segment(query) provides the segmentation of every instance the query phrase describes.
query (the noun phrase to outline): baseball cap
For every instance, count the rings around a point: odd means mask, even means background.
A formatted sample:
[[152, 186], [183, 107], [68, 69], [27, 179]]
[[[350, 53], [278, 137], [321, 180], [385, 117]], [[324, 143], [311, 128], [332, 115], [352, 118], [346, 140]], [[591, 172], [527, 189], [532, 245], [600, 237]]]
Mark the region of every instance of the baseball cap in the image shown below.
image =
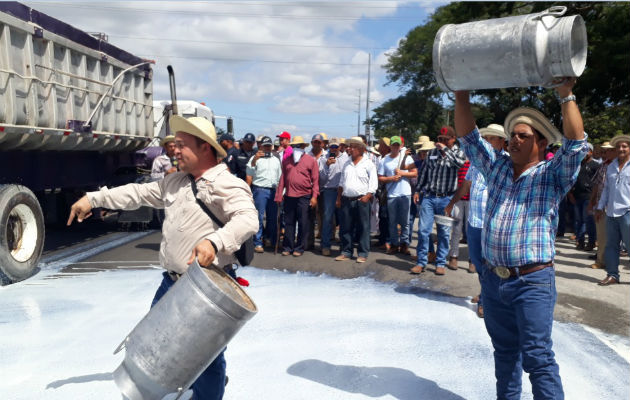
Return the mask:
[[400, 137], [401, 136], [394, 136], [390, 138], [390, 146], [394, 144], [397, 144], [402, 145], [402, 141]]
[[325, 140], [323, 136], [321, 136], [323, 135], [318, 133], [318, 134], [313, 135], [311, 141], [315, 141], [316, 140], [323, 142]]
[[340, 143], [340, 140], [338, 138], [334, 137], [329, 139], [329, 147], [338, 147]]
[[291, 139], [291, 136], [289, 132], [283, 131], [282, 133], [276, 136], [276, 137], [280, 138], [284, 138]]
[[263, 136], [261, 140], [261, 147], [264, 146], [269, 145], [269, 146], [273, 145], [273, 142], [271, 138], [267, 136]]
[[256, 140], [255, 136], [251, 133], [246, 133], [242, 140], [245, 142], [255, 142]]
[[450, 126], [442, 126], [440, 130], [440, 135], [448, 136], [452, 137], [456, 137], [456, 134], [454, 128]]
[[234, 138], [231, 134], [227, 133], [223, 133], [219, 138], [219, 142], [226, 140], [234, 142]]

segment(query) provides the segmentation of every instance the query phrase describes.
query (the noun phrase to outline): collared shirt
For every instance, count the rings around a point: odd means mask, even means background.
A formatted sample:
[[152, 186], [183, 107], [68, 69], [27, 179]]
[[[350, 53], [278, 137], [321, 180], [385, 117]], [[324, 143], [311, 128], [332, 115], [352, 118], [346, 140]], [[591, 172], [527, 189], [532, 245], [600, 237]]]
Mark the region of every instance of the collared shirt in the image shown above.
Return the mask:
[[481, 229], [483, 226], [483, 220], [485, 212], [487, 200], [487, 186], [484, 177], [474, 165], [471, 165], [468, 170], [465, 179], [466, 180], [471, 182], [468, 219], [468, 222], [472, 227]]
[[[323, 177], [325, 182], [323, 188], [326, 189], [333, 189], [337, 190], [339, 186], [339, 182], [341, 177], [342, 170], [349, 157], [346, 153], [339, 153], [338, 157], [336, 157], [336, 162], [330, 165], [324, 164]], [[320, 175], [320, 179], [322, 179], [322, 175]]]
[[369, 193], [373, 194], [376, 192], [378, 185], [377, 173], [376, 168], [372, 161], [366, 157], [362, 157], [360, 161], [356, 164], [353, 162], [351, 157], [349, 157], [342, 170], [339, 186], [343, 188], [342, 195], [348, 197], [352, 197], [363, 196]]
[[457, 189], [457, 172], [464, 164], [466, 160], [466, 156], [462, 150], [455, 144], [450, 150], [447, 146], [443, 151], [436, 148], [430, 151], [427, 155], [425, 162], [418, 180], [418, 191], [441, 194], [452, 193]]
[[237, 156], [238, 151], [239, 150], [234, 147], [231, 148], [227, 150], [226, 151], [226, 155], [223, 159], [222, 161], [227, 165], [229, 170], [232, 174], [236, 175], [238, 171]]
[[173, 166], [170, 158], [166, 154], [162, 154], [155, 158], [152, 164], [151, 177], [153, 180], [157, 180], [162, 179], [166, 175], [166, 171], [170, 170]]
[[480, 137], [479, 132], [476, 127], [471, 133], [459, 139], [466, 154], [486, 180], [489, 193], [482, 235], [482, 255], [491, 264], [497, 266], [515, 267], [530, 264], [553, 261], [555, 254], [555, 243], [559, 203], [574, 183], [577, 177], [581, 161], [588, 151], [586, 140], [570, 140], [563, 138], [562, 147], [551, 160], [541, 162], [525, 171], [514, 181], [513, 176], [513, 164], [511, 158], [507, 155], [495, 152], [489, 143]]
[[143, 206], [165, 209], [165, 213], [159, 257], [161, 266], [170, 271], [183, 273], [188, 269], [187, 261], [192, 253], [193, 248], [205, 238], [211, 241], [217, 246], [217, 256], [212, 264], [222, 266], [235, 262], [233, 253], [239, 249], [243, 242], [259, 229], [258, 216], [250, 189], [246, 183], [232, 175], [225, 164], [221, 163], [205, 172], [197, 181], [198, 194], [197, 198], [204, 202], [213, 213], [226, 224], [221, 228], [208, 216], [196, 202], [188, 175], [182, 172], [177, 172], [167, 175], [163, 180], [142, 184], [130, 184], [110, 189], [104, 187], [100, 191], [87, 193], [88, 198], [92, 207], [133, 210]]
[[598, 204], [597, 209], [602, 210], [606, 209], [606, 214], [610, 217], [619, 217], [625, 215], [630, 209], [630, 161], [625, 162], [620, 172], [618, 159], [614, 159], [608, 166], [606, 172], [606, 176], [601, 197]]
[[284, 189], [286, 189], [286, 196], [293, 197], [301, 197], [305, 196], [318, 197], [319, 193], [319, 171], [317, 163], [313, 157], [308, 154], [304, 153], [296, 165], [292, 156], [285, 158], [282, 163], [282, 174], [276, 191], [275, 200], [277, 202], [282, 201]]
[[276, 188], [280, 179], [281, 173], [281, 164], [278, 157], [272, 155], [269, 157], [260, 157], [256, 162], [255, 166], [252, 167], [252, 162], [254, 155], [250, 158], [247, 164], [246, 172], [248, 176], [252, 176], [252, 185], [264, 188]]
[[316, 160], [318, 166], [319, 176], [319, 186], [320, 190], [324, 187], [325, 181], [324, 167], [326, 163], [327, 159], [327, 153], [323, 148], [319, 156], [315, 156], [312, 151], [312, 150], [307, 153]]
[[[395, 170], [401, 168], [401, 164], [409, 158], [403, 153], [399, 153], [396, 157], [392, 157], [391, 153], [382, 158], [378, 166], [378, 175], [387, 177], [395, 175]], [[406, 196], [411, 196], [411, 187], [408, 178], [402, 178], [396, 182], [387, 182], [386, 185], [388, 198], [392, 198]]]

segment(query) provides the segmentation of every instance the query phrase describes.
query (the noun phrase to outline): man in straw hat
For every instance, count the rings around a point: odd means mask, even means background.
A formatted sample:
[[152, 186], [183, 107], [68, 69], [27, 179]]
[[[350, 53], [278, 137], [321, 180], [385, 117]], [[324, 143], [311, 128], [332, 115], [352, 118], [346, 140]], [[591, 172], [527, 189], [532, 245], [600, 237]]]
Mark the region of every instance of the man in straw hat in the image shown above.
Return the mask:
[[[316, 160], [310, 155], [304, 152], [307, 145], [302, 136], [294, 136], [289, 144], [293, 149], [291, 155], [286, 157], [282, 162], [282, 174], [275, 195], [275, 201], [279, 205], [284, 201], [284, 225], [285, 229], [282, 255], [287, 256], [291, 254], [296, 257], [301, 256], [308, 245], [310, 230], [309, 208], [316, 207], [319, 194], [319, 169]], [[295, 238], [296, 222], [298, 226], [297, 242]]]
[[[602, 155], [602, 163], [598, 168], [592, 182], [592, 192], [588, 207], [588, 212], [593, 213], [601, 197], [606, 176], [606, 171], [611, 162], [617, 157], [617, 153], [616, 148], [607, 141], [603, 143], [601, 147]], [[601, 269], [605, 268], [604, 254], [607, 240], [606, 233], [606, 218], [600, 218], [596, 221], [597, 253], [594, 255], [588, 257], [596, 261], [590, 267], [594, 269]]]
[[175, 151], [175, 135], [168, 135], [161, 140], [160, 144], [165, 152], [155, 158], [152, 164], [151, 177], [152, 180], [158, 180], [164, 178], [164, 176], [177, 171], [177, 161], [174, 155]]
[[623, 242], [627, 250], [630, 250], [630, 135], [617, 135], [609, 143], [616, 148], [617, 158], [608, 165], [601, 197], [598, 203], [595, 217], [598, 221], [604, 218], [604, 213], [606, 220], [606, 245], [604, 257], [607, 277], [598, 283], [603, 286], [619, 283], [619, 270], [620, 242]]
[[348, 260], [352, 257], [355, 234], [358, 245], [357, 254], [358, 252], [357, 263], [366, 263], [370, 248], [370, 203], [378, 186], [376, 167], [364, 154], [366, 150], [366, 145], [360, 137], [354, 137], [346, 141], [349, 145], [348, 152], [350, 159], [344, 166], [339, 184], [336, 207], [341, 208], [342, 214], [341, 229], [341, 254], [335, 260], [340, 261]]
[[[166, 212], [159, 255], [161, 266], [167, 270], [153, 300], [151, 307], [173, 286], [178, 278], [196, 258], [201, 266], [212, 266], [223, 267], [236, 261], [233, 253], [237, 251], [245, 240], [253, 235], [258, 229], [257, 214], [249, 187], [244, 181], [232, 175], [225, 164], [218, 162], [218, 158], [226, 156], [225, 150], [217, 143], [215, 129], [211, 122], [201, 117], [184, 118], [180, 116], [172, 116], [169, 122], [171, 131], [175, 133], [175, 156], [179, 162], [180, 172], [169, 174], [163, 180], [142, 184], [130, 184], [111, 189], [105, 187], [96, 192], [89, 192], [71, 207], [68, 225], [77, 217], [78, 223], [90, 216], [93, 207], [102, 207], [113, 209], [135, 209], [141, 206], [164, 208]], [[196, 399], [222, 399], [225, 386], [225, 360], [222, 352], [191, 386]], [[200, 200], [226, 224], [220, 229], [199, 205]], [[193, 196], [193, 183], [198, 189], [197, 197]]]
[[[455, 125], [463, 148], [472, 163], [481, 173], [487, 183], [488, 197], [482, 232], [482, 253], [485, 264], [481, 276], [484, 320], [494, 348], [494, 352], [497, 398], [514, 399], [520, 398], [522, 369], [529, 373], [534, 399], [564, 399], [562, 384], [552, 346], [551, 334], [556, 296], [554, 267], [555, 245], [558, 204], [574, 183], [587, 148], [581, 115], [572, 92], [576, 78], [570, 78], [556, 88], [560, 99], [563, 121], [564, 138], [541, 112], [521, 106], [508, 114], [503, 126], [510, 139], [508, 148], [509, 156], [495, 151], [492, 146], [481, 138], [472, 113], [468, 91], [455, 92]], [[561, 139], [564, 143], [552, 160], [545, 161], [545, 147]]]

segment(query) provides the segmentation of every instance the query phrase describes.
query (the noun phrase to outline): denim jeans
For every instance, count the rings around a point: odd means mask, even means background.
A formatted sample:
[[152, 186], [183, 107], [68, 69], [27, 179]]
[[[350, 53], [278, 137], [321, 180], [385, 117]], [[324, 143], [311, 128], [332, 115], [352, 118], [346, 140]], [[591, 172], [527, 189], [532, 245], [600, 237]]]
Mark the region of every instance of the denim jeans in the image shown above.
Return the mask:
[[340, 229], [341, 233], [341, 253], [347, 257], [351, 257], [353, 253], [353, 241], [355, 234], [358, 245], [357, 253], [359, 257], [368, 257], [370, 246], [370, 202], [365, 203], [358, 200], [351, 200], [345, 196], [341, 198], [342, 221]]
[[[481, 235], [482, 229], [471, 226], [469, 223], [466, 223], [467, 231], [467, 238], [469, 257], [471, 261], [475, 267], [478, 274], [479, 281], [481, 285], [481, 278], [485, 264], [483, 263], [482, 250], [482, 237]], [[482, 304], [482, 299], [480, 296], [479, 304]]]
[[384, 245], [385, 243], [389, 243], [390, 239], [389, 236], [389, 232], [388, 213], [387, 204], [382, 204], [384, 205], [379, 205], [379, 245]]
[[[441, 197], [429, 196], [425, 196], [422, 201], [420, 209], [420, 217], [418, 235], [417, 260], [417, 265], [427, 266], [429, 243], [431, 240], [430, 236], [432, 229], [435, 215], [444, 215], [444, 209], [450, 201], [450, 196]], [[449, 249], [450, 227], [437, 224], [437, 230], [438, 240], [436, 266], [444, 266], [446, 263], [446, 259]]]
[[498, 399], [515, 400], [521, 398], [521, 382], [522, 370], [527, 371], [531, 383], [534, 399], [563, 399], [564, 395], [559, 370], [552, 347], [552, 338], [553, 312], [556, 300], [555, 273], [554, 268], [549, 267], [526, 275], [501, 279], [486, 266], [481, 274], [484, 321], [494, 349], [496, 387]]
[[414, 223], [418, 215], [418, 208], [417, 206], [412, 199], [410, 203], [409, 217], [408, 232], [409, 243], [411, 243], [412, 242]]
[[[275, 246], [277, 234], [277, 205], [274, 199], [275, 193], [275, 189], [252, 186], [253, 196], [255, 206], [258, 212], [259, 225], [259, 229], [255, 236], [254, 241], [254, 246], [263, 246], [263, 231], [265, 236], [265, 237], [271, 241], [272, 246]], [[264, 224], [266, 218], [266, 229]]]
[[[226, 368], [226, 364], [224, 356], [224, 349], [197, 379], [192, 385], [193, 395], [192, 399], [197, 400], [222, 400], [225, 390]], [[164, 272], [161, 284], [156, 292], [153, 300], [150, 307], [152, 307], [158, 302], [175, 283], [169, 276], [168, 273]]]
[[604, 256], [607, 275], [614, 277], [619, 281], [619, 269], [620, 247], [620, 243], [622, 240], [627, 250], [630, 249], [630, 210], [622, 216], [618, 217], [612, 217], [606, 216], [606, 246]]
[[322, 219], [321, 242], [321, 249], [325, 248], [330, 249], [332, 235], [334, 228], [333, 216], [335, 215], [336, 207], [336, 201], [338, 190], [333, 188], [334, 189], [324, 189], [321, 194], [323, 201], [323, 215]]
[[[408, 245], [410, 241], [408, 234], [409, 212], [411, 197], [409, 196], [400, 196], [398, 197], [392, 197], [387, 199], [388, 211], [389, 233], [389, 244], [395, 246], [404, 245], [402, 244]], [[398, 225], [400, 225], [400, 236], [398, 233]]]
[[588, 214], [587, 209], [589, 201], [589, 198], [582, 199], [578, 198], [573, 206], [574, 212], [574, 224], [576, 237], [579, 243], [584, 243], [586, 234], [588, 234], [588, 243], [592, 245], [596, 242], [596, 230], [594, 218], [593, 216]]

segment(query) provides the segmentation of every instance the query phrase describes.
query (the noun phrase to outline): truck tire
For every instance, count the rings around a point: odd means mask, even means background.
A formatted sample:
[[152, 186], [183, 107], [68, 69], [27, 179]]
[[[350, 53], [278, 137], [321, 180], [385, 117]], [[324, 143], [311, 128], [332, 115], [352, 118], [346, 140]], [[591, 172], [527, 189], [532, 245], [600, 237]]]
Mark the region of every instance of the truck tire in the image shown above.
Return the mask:
[[19, 185], [2, 185], [0, 189], [0, 283], [3, 285], [20, 281], [32, 276], [42, 252], [45, 234], [44, 219], [40, 205], [35, 195], [26, 187]]

